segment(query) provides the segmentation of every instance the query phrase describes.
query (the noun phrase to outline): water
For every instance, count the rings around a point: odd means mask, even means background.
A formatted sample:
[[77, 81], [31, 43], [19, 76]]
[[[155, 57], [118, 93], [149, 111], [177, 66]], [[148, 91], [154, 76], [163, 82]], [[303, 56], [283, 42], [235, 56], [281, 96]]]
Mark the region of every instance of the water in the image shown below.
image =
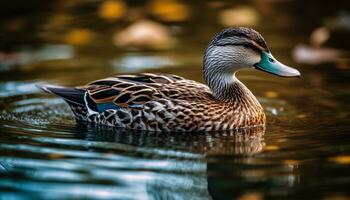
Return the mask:
[[[265, 37], [276, 58], [298, 68], [303, 76], [299, 79], [284, 79], [252, 70], [239, 72], [238, 77], [252, 90], [264, 107], [267, 115], [266, 129], [205, 133], [147, 133], [92, 126], [88, 124], [76, 124], [67, 105], [61, 100], [38, 90], [34, 84], [45, 82], [66, 85], [78, 85], [116, 73], [147, 72], [173, 73], [201, 82], [201, 56], [207, 41], [220, 27], [213, 13], [219, 12], [222, 8], [217, 5], [194, 3], [185, 5], [192, 9], [191, 16], [180, 22], [165, 22], [177, 39], [176, 46], [158, 50], [135, 50], [128, 47], [114, 47], [110, 40], [115, 30], [109, 27], [122, 27], [123, 21], [117, 21], [114, 26], [109, 22], [97, 23], [100, 19], [92, 16], [98, 6], [97, 2], [55, 3], [45, 1], [41, 3], [52, 9], [53, 14], [31, 5], [33, 12], [29, 17], [23, 14], [16, 18], [19, 22], [12, 22], [10, 18], [2, 16], [1, 21], [10, 24], [36, 22], [31, 33], [25, 25], [15, 33], [20, 36], [18, 43], [12, 42], [2, 46], [7, 58], [1, 60], [0, 105], [0, 199], [216, 199], [350, 199], [350, 193], [350, 104], [350, 80], [349, 63], [345, 60], [314, 65], [306, 64], [296, 64], [292, 59], [290, 53], [297, 43], [307, 43], [309, 34], [315, 26], [315, 21], [301, 20], [310, 17], [319, 23], [336, 18], [336, 13], [346, 10], [348, 4], [344, 2], [337, 6], [319, 2], [311, 5], [292, 1], [282, 2], [252, 3], [247, 5], [260, 13], [258, 29]], [[59, 39], [60, 34], [80, 26], [90, 27], [95, 38], [82, 45]], [[326, 45], [347, 50], [343, 33], [337, 29]], [[61, 19], [67, 17], [84, 25], [72, 23], [46, 28], [55, 17]], [[314, 7], [325, 11], [322, 15], [307, 12]], [[24, 9], [15, 3], [5, 4], [7, 8]], [[196, 14], [196, 9], [213, 10], [202, 15]], [[244, 3], [228, 3], [224, 6], [236, 6]], [[129, 2], [128, 7], [137, 7], [140, 3], [135, 5]], [[9, 36], [11, 31], [4, 31]]]

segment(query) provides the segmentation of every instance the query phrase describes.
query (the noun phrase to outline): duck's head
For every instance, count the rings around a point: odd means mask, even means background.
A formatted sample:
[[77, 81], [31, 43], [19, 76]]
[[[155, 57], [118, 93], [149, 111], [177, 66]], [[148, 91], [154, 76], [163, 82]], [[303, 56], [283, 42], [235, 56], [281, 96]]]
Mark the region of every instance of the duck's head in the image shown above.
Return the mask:
[[254, 68], [276, 75], [283, 77], [300, 77], [300, 72], [293, 68], [286, 66], [273, 57], [262, 36], [256, 31], [250, 28], [239, 27], [237, 28], [229, 28], [222, 31], [213, 38], [205, 52], [203, 70], [205, 79], [208, 85], [214, 84], [211, 79], [220, 79], [230, 77], [238, 70], [244, 68]]
[[261, 70], [282, 77], [300, 77], [300, 72], [293, 68], [287, 66], [281, 63], [273, 57], [263, 37], [256, 31], [250, 28], [240, 27], [236, 28], [229, 28], [222, 31], [216, 35], [209, 44], [204, 56], [203, 72], [204, 78], [207, 84], [212, 90], [215, 97], [219, 99], [223, 99], [232, 98], [232, 93], [235, 93], [229, 90], [233, 83], [238, 82], [234, 75], [237, 70], [244, 68], [252, 68]]

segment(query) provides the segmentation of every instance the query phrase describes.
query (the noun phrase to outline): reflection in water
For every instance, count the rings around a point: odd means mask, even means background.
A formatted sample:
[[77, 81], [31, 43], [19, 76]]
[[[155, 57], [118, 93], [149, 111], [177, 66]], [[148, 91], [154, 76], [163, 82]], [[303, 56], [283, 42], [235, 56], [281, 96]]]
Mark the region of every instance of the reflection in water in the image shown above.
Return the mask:
[[[150, 147], [149, 146], [170, 148], [176, 150], [190, 152], [198, 154], [208, 155], [248, 155], [260, 152], [264, 148], [265, 144], [263, 140], [264, 128], [262, 127], [232, 131], [219, 132], [197, 133], [165, 133], [135, 132], [131, 132], [127, 130], [123, 131], [118, 131], [111, 129], [106, 132], [107, 127], [102, 127], [96, 132], [87, 132], [86, 138], [95, 141], [105, 141], [114, 142], [136, 146], [139, 151], [142, 146]], [[166, 151], [166, 155], [170, 155], [170, 151]]]

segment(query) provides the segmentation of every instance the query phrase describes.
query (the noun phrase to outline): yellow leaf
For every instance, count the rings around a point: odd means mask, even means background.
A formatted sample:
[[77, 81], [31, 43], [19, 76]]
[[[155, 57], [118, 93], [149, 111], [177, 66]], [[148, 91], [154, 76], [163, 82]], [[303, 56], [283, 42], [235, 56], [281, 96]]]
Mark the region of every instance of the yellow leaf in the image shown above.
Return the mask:
[[49, 154], [49, 157], [53, 159], [56, 159], [64, 157], [64, 155], [63, 154], [53, 153], [54, 154]]
[[282, 143], [287, 141], [287, 139], [283, 138], [279, 139], [278, 138], [277, 142]]
[[169, 31], [166, 26], [156, 22], [148, 20], [141, 20], [132, 24], [128, 27], [121, 31], [116, 33], [113, 38], [113, 41], [116, 46], [123, 47], [131, 47], [151, 49], [167, 49], [173, 46], [175, 41], [171, 36]]
[[247, 6], [240, 6], [238, 7], [224, 10], [220, 12], [219, 19], [222, 25], [227, 26], [227, 27], [232, 26], [255, 26], [258, 24], [259, 18], [257, 12], [254, 8]]
[[242, 195], [237, 198], [239, 200], [262, 200], [263, 198], [262, 199], [262, 194], [260, 193], [250, 192], [252, 193], [247, 193]]
[[326, 200], [350, 200], [350, 197], [340, 194], [335, 194], [337, 195], [332, 195], [325, 198], [323, 199]]
[[299, 164], [299, 161], [297, 160], [284, 160], [283, 163], [287, 165], [295, 165]]
[[274, 145], [267, 145], [264, 149], [267, 151], [274, 151], [279, 149], [279, 147]]
[[331, 157], [329, 160], [333, 162], [335, 162], [339, 164], [350, 164], [350, 155], [341, 155], [339, 156]]
[[150, 5], [150, 11], [155, 15], [161, 19], [165, 21], [183, 21], [187, 19], [188, 19], [189, 15], [190, 14], [187, 6], [178, 1], [174, 0], [153, 0]]
[[305, 114], [300, 114], [296, 116], [297, 118], [302, 119], [307, 117], [307, 115]]
[[265, 96], [269, 98], [277, 98], [278, 97], [278, 93], [273, 91], [267, 91], [266, 93], [265, 91]]
[[102, 3], [99, 9], [99, 16], [104, 19], [109, 20], [116, 20], [120, 18], [125, 14], [126, 10], [126, 6], [124, 2], [119, 0], [107, 0]]
[[319, 47], [327, 41], [330, 37], [330, 33], [328, 29], [324, 27], [319, 27], [312, 32], [310, 36], [310, 41], [311, 45], [316, 46], [314, 47]]
[[92, 40], [93, 35], [92, 31], [91, 31], [87, 29], [74, 29], [72, 30], [66, 34], [64, 38], [65, 42], [66, 42], [73, 45], [81, 45], [86, 44]]

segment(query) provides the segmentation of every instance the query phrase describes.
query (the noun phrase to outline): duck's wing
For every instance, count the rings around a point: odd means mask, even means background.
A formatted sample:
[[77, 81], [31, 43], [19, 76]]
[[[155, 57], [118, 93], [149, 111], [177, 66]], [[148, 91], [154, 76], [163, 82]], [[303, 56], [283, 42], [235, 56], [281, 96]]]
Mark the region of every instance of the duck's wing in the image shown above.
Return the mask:
[[[83, 87], [87, 92], [87, 96], [85, 100], [92, 106], [92, 110], [97, 110], [98, 112], [102, 112], [108, 109], [112, 109], [141, 106], [147, 102], [163, 98], [174, 98], [180, 95], [181, 91], [176, 89], [176, 82], [186, 82], [187, 79], [174, 75], [170, 75], [146, 73], [134, 75], [120, 75], [99, 80], [94, 81]], [[96, 103], [96, 107], [92, 105]]]
[[48, 92], [61, 97], [69, 103], [72, 107], [78, 106], [87, 109], [87, 112], [92, 113], [101, 113], [108, 109], [115, 109], [131, 107], [136, 108], [142, 108], [142, 105], [150, 101], [156, 101], [160, 99], [166, 99], [174, 101], [179, 100], [188, 100], [186, 101], [206, 99], [210, 93], [209, 88], [203, 84], [174, 75], [157, 74], [147, 73], [141, 73], [143, 74], [131, 75], [119, 75], [94, 81], [82, 87], [66, 87], [47, 85], [40, 85], [39, 87]]

